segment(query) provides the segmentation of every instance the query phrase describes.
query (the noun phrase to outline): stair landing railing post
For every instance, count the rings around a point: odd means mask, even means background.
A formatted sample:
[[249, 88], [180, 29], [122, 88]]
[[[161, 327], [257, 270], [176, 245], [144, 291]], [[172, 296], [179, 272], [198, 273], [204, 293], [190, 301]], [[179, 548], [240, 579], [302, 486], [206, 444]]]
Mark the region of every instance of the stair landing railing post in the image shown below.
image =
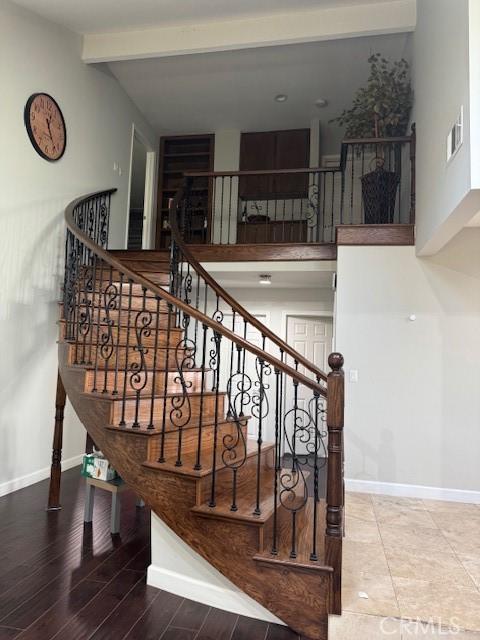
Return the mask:
[[57, 377], [55, 423], [52, 450], [52, 456], [49, 491], [47, 510], [52, 511], [60, 510], [61, 465], [62, 453], [63, 431], [64, 412], [66, 401], [66, 393], [59, 371]]
[[344, 455], [343, 438], [344, 416], [344, 373], [343, 369], [344, 359], [340, 353], [331, 353], [327, 362], [332, 370], [328, 375], [327, 386], [327, 413], [328, 447], [327, 486], [326, 511], [325, 564], [333, 568], [333, 581], [331, 613], [341, 615], [341, 609], [342, 539], [343, 535], [344, 510]]

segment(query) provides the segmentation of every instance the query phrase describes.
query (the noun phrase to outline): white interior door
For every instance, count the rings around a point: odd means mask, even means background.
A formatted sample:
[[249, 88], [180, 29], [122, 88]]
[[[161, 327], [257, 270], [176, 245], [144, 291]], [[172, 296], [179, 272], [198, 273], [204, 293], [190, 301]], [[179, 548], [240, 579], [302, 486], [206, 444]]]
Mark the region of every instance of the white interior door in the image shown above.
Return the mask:
[[[321, 370], [326, 371], [328, 366], [328, 356], [332, 349], [333, 325], [333, 319], [329, 317], [293, 315], [287, 317], [287, 343]], [[307, 445], [308, 433], [297, 432], [297, 436], [293, 437], [293, 430], [294, 416], [285, 423], [285, 434], [284, 453], [288, 454], [293, 447], [297, 454], [304, 454], [308, 453]], [[297, 404], [299, 410], [297, 418], [300, 424], [305, 424], [302, 410], [308, 411], [308, 405], [314, 394], [303, 385], [299, 385]], [[285, 381], [286, 387], [285, 392], [286, 410], [294, 406], [294, 389], [291, 379], [287, 377]], [[307, 377], [314, 379], [315, 375], [305, 369], [304, 365], [299, 365], [298, 371]], [[290, 366], [294, 366], [294, 360], [290, 357], [286, 360]]]

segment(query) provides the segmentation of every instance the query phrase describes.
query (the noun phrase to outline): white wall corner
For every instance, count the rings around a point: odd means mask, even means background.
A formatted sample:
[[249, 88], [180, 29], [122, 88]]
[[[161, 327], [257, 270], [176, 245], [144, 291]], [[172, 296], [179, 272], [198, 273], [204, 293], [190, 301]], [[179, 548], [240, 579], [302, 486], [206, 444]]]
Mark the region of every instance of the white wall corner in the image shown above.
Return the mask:
[[200, 603], [237, 614], [279, 624], [285, 624], [270, 612], [238, 588], [191, 548], [152, 512], [151, 531], [152, 561], [147, 573], [147, 584]]

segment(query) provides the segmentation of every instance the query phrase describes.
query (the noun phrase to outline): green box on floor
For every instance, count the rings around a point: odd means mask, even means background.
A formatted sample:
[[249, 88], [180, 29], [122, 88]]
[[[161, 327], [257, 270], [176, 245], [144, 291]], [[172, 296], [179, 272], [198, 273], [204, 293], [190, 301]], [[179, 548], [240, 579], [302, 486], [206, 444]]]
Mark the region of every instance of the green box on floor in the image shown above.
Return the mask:
[[101, 457], [94, 453], [90, 454], [85, 454], [83, 458], [81, 473], [82, 476], [108, 481], [115, 479], [117, 477], [117, 473], [105, 458]]

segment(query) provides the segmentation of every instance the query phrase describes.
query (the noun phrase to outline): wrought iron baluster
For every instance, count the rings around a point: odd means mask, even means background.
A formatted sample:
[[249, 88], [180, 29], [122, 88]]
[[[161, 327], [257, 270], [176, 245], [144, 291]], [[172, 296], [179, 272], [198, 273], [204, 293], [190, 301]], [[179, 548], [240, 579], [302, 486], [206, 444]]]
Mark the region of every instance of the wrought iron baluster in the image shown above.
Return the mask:
[[[319, 394], [314, 391], [314, 494], [313, 515], [312, 550], [310, 556], [310, 560], [314, 561], [318, 561], [317, 546], [317, 521], [318, 513], [319, 491], [319, 466], [318, 462], [319, 444], [319, 430], [318, 426], [319, 414]], [[321, 382], [317, 377], [317, 383]]]
[[120, 273], [119, 287], [118, 292], [118, 302], [117, 309], [118, 307], [117, 326], [117, 338], [115, 348], [115, 362], [114, 377], [112, 395], [118, 395], [118, 382], [119, 360], [119, 350], [121, 343], [123, 330], [122, 332], [123, 311], [122, 306], [123, 302], [124, 274]]
[[[254, 511], [254, 515], [260, 515], [261, 483], [262, 459], [263, 429], [263, 421], [269, 413], [268, 399], [265, 394], [268, 386], [264, 381], [264, 376], [269, 374], [271, 370], [269, 364], [262, 358], [257, 357], [255, 362], [257, 377], [256, 386], [259, 391], [252, 396], [252, 413], [258, 420], [257, 447], [257, 464], [256, 487], [256, 503]], [[262, 350], [265, 351], [265, 336], [262, 334]]]
[[106, 332], [102, 332], [101, 343], [101, 354], [104, 360], [104, 377], [102, 393], [107, 393], [108, 387], [108, 376], [110, 360], [114, 351], [114, 344], [113, 329], [114, 321], [111, 317], [111, 311], [116, 310], [116, 303], [118, 295], [118, 287], [113, 283], [112, 268], [110, 265], [109, 274], [109, 281], [104, 291], [104, 302], [105, 314]]
[[210, 496], [209, 507], [216, 507], [216, 477], [217, 455], [218, 435], [219, 413], [219, 378], [221, 359], [221, 343], [222, 335], [215, 330], [212, 339], [214, 343], [214, 349], [211, 350], [210, 355], [210, 365], [214, 370], [215, 388], [214, 386], [215, 398], [215, 406], [213, 447], [212, 464], [211, 492]]
[[192, 417], [191, 401], [189, 392], [193, 384], [192, 381], [185, 378], [185, 373], [192, 370], [195, 366], [196, 350], [196, 344], [189, 336], [190, 316], [183, 312], [182, 325], [182, 337], [175, 347], [175, 360], [177, 372], [174, 382], [181, 385], [181, 393], [175, 393], [171, 401], [170, 421], [173, 427], [177, 429], [177, 456], [175, 466], [182, 466], [182, 447], [183, 429], [190, 421]]
[[[154, 350], [153, 357], [151, 383], [150, 415], [150, 419], [147, 428], [148, 430], [154, 429], [154, 409], [156, 394], [156, 385], [157, 363], [158, 346], [159, 338], [160, 312], [160, 297], [156, 296], [155, 320], [154, 335]], [[168, 369], [167, 365], [164, 369], [164, 375], [168, 381]]]
[[128, 278], [128, 298], [126, 314], [127, 316], [127, 329], [125, 345], [125, 361], [123, 365], [123, 371], [124, 375], [123, 382], [121, 418], [118, 426], [125, 426], [126, 424], [125, 418], [126, 408], [127, 386], [127, 382], [129, 367], [129, 359], [130, 339], [131, 325], [132, 303], [133, 281]]
[[204, 400], [206, 376], [206, 354], [207, 350], [206, 346], [208, 326], [202, 323], [202, 330], [203, 334], [202, 339], [202, 351], [201, 374], [200, 404], [199, 409], [198, 436], [197, 445], [196, 460], [194, 468], [195, 470], [199, 470], [202, 468], [201, 461], [203, 427], [203, 414]]
[[97, 311], [97, 327], [95, 343], [95, 356], [94, 371], [92, 392], [97, 392], [97, 382], [99, 366], [99, 357], [101, 354], [101, 341], [103, 329], [102, 328], [102, 301], [104, 294], [104, 290], [102, 290], [102, 286], [104, 283], [104, 272], [105, 264], [103, 260], [101, 260], [100, 264], [98, 300]]
[[274, 504], [273, 521], [272, 544], [271, 551], [272, 555], [278, 555], [278, 499], [279, 479], [281, 467], [281, 463], [280, 414], [281, 409], [280, 386], [280, 370], [276, 368], [274, 369], [275, 376], [275, 438], [274, 461]]
[[[93, 342], [95, 331], [95, 313], [96, 305], [97, 283], [97, 255], [93, 253], [92, 276], [92, 290], [91, 295], [92, 299], [91, 310], [91, 318], [89, 334], [88, 356], [87, 360], [87, 364], [90, 365], [92, 364], [92, 352]], [[94, 342], [98, 342], [98, 328], [97, 331], [97, 335]], [[99, 299], [100, 297], [100, 290], [99, 292]]]
[[141, 395], [147, 384], [148, 380], [148, 370], [146, 357], [149, 352], [149, 348], [145, 346], [144, 341], [151, 336], [151, 328], [153, 317], [151, 311], [147, 309], [146, 298], [147, 289], [142, 286], [142, 296], [141, 309], [135, 314], [135, 324], [136, 344], [133, 349], [140, 356], [138, 361], [134, 360], [130, 366], [130, 386], [135, 394], [135, 404], [134, 419], [132, 425], [133, 428], [140, 428], [139, 417]]
[[158, 462], [163, 464], [165, 461], [165, 445], [166, 423], [167, 398], [168, 388], [168, 378], [171, 364], [170, 351], [170, 341], [172, 321], [176, 316], [171, 303], [167, 303], [168, 314], [167, 317], [167, 329], [165, 349], [164, 365], [165, 374], [163, 396], [162, 419], [162, 430], [160, 442], [160, 452]]
[[223, 176], [221, 178], [221, 188], [220, 209], [220, 229], [219, 244], [223, 244], [223, 217], [224, 213], [223, 209], [224, 205], [224, 182], [225, 180]]
[[232, 202], [232, 176], [229, 176], [229, 202], [228, 217], [227, 240], [227, 244], [230, 244], [230, 232], [231, 224]]
[[[233, 341], [231, 341], [230, 348], [230, 368], [229, 379], [231, 379], [233, 374], [234, 356], [234, 346], [235, 346]], [[232, 332], [235, 333], [236, 313], [233, 309], [232, 316]], [[227, 413], [227, 418], [232, 418], [233, 416], [231, 409], [231, 399], [229, 396], [229, 403]]]

